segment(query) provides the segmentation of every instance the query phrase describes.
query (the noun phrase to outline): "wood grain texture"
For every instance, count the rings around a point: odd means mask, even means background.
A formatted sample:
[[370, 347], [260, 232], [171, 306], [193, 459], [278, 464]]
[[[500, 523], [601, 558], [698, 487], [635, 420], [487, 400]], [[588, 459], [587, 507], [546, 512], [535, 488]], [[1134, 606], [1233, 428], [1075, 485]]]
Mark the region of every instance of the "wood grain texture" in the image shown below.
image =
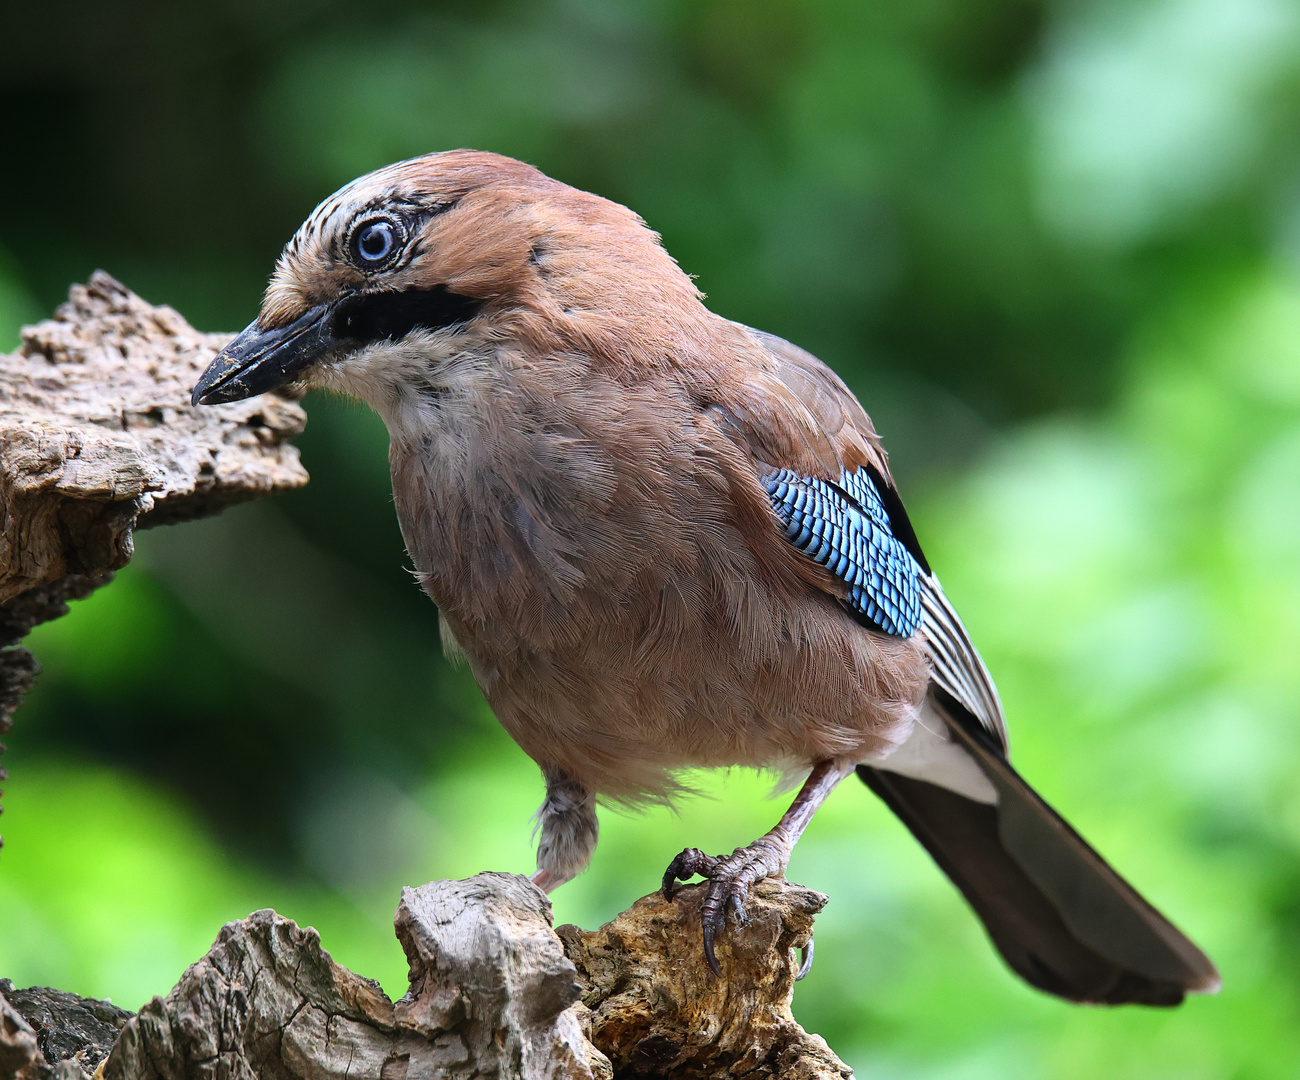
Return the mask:
[[[393, 1003], [378, 985], [334, 963], [315, 932], [265, 909], [223, 928], [209, 953], [190, 967], [167, 997], [154, 998], [134, 1017], [108, 1005], [47, 991], [9, 991], [16, 1002], [56, 997], [63, 1008], [43, 1013], [44, 1042], [23, 1015], [0, 999], [0, 1080], [80, 1080], [93, 1072], [97, 1080], [289, 1078], [517, 1078], [521, 1080], [612, 1080], [616, 1078], [850, 1080], [852, 1073], [819, 1038], [800, 1029], [790, 1010], [798, 949], [807, 943], [825, 896], [777, 878], [765, 881], [751, 894], [748, 925], [730, 930], [719, 951], [724, 976], [714, 977], [699, 954], [699, 887], [684, 887], [676, 903], [650, 895], [595, 932], [568, 926], [553, 930], [550, 902], [525, 876], [485, 872], [470, 879], [439, 881], [403, 891], [394, 926], [409, 963], [409, 992]], [[105, 1019], [122, 1031], [102, 1064], [104, 1030], [86, 1028], [87, 1017]]]
[[580, 991], [575, 971], [551, 928], [549, 900], [524, 877], [488, 873], [463, 881], [440, 881], [403, 891], [395, 926], [410, 965], [410, 993], [394, 1004], [377, 984], [334, 963], [312, 928], [303, 928], [267, 909], [223, 928], [208, 956], [191, 966], [167, 998], [154, 998], [127, 1026], [104, 1067], [103, 1080], [150, 1080], [180, 1077], [291, 1077], [460, 1078], [497, 1076], [536, 1080], [604, 1080], [612, 1076], [607, 1061], [586, 1041], [574, 1006]]
[[827, 904], [825, 895], [778, 878], [768, 878], [754, 886], [745, 904], [750, 921], [742, 929], [729, 925], [717, 948], [722, 977], [713, 976], [697, 943], [705, 885], [685, 886], [670, 903], [657, 893], [644, 897], [610, 923], [591, 933], [566, 925], [557, 930], [584, 983], [582, 1001], [590, 1011], [587, 1024], [591, 1040], [612, 1062], [616, 1077], [727, 1080], [845, 1080], [853, 1075], [819, 1036], [805, 1032], [794, 1019], [791, 1006], [800, 949], [809, 944], [815, 915]]

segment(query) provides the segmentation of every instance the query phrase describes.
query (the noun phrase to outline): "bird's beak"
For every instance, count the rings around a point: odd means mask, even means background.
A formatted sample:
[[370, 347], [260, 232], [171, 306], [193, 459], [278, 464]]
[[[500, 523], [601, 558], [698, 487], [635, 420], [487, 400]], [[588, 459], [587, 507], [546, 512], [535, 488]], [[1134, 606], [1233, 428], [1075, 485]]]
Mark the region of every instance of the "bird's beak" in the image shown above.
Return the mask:
[[232, 340], [213, 360], [194, 387], [191, 400], [193, 405], [207, 405], [237, 401], [275, 389], [289, 382], [300, 372], [330, 351], [335, 343], [330, 327], [332, 306], [318, 304], [289, 325], [264, 331], [254, 322]]

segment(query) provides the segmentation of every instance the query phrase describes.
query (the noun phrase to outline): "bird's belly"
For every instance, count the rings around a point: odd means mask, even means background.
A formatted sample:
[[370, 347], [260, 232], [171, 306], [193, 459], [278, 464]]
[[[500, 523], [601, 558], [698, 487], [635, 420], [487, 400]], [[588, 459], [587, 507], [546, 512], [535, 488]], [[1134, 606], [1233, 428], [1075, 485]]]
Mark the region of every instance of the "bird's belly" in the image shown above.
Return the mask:
[[[449, 453], [394, 455], [394, 493], [405, 538], [426, 589], [439, 606], [500, 721], [531, 757], [612, 798], [656, 797], [672, 789], [672, 771], [691, 766], [803, 767], [828, 757], [872, 757], [905, 738], [929, 680], [925, 652], [917, 641], [875, 633], [854, 622], [827, 592], [810, 584], [794, 551], [773, 523], [766, 494], [730, 443], [718, 435], [708, 455], [689, 448], [702, 437], [690, 414], [635, 455], [590, 438], [589, 444], [540, 433], [522, 449], [495, 445], [478, 466], [448, 472]], [[621, 420], [609, 429], [635, 442], [639, 431]]]
[[691, 767], [746, 766], [791, 770], [825, 758], [847, 756], [859, 760], [878, 755], [907, 735], [923, 694], [927, 675], [924, 658], [912, 641], [879, 637], [868, 650], [853, 649], [867, 633], [846, 619], [836, 629], [843, 641], [774, 642], [761, 651], [732, 635], [689, 635], [656, 650], [612, 633], [563, 649], [515, 652], [492, 663], [472, 662], [487, 697], [505, 728], [540, 765], [557, 765], [600, 794], [627, 799], [660, 797], [671, 790], [673, 771]]

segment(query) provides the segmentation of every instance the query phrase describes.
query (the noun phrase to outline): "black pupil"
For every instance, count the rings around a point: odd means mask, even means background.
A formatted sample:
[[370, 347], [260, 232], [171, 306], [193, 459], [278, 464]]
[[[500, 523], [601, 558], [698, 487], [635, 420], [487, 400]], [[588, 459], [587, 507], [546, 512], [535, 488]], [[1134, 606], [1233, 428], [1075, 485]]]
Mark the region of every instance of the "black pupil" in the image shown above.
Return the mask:
[[358, 243], [359, 251], [364, 258], [371, 261], [377, 261], [389, 254], [393, 244], [392, 227], [386, 223], [377, 223], [367, 226], [361, 233]]

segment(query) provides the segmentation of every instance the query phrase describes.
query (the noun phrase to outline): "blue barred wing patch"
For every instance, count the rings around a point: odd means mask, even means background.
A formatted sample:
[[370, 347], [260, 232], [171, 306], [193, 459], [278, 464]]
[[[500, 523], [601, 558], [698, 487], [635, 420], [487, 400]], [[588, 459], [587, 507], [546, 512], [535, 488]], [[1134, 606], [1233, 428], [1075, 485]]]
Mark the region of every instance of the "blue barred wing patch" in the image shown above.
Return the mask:
[[848, 586], [848, 594], [842, 602], [850, 612], [873, 627], [892, 635], [911, 636], [922, 623], [921, 569], [905, 546], [892, 534], [888, 513], [870, 473], [864, 468], [843, 475], [838, 483], [804, 477], [784, 468], [760, 478], [773, 507], [783, 523], [788, 540], [804, 554], [826, 568]]

